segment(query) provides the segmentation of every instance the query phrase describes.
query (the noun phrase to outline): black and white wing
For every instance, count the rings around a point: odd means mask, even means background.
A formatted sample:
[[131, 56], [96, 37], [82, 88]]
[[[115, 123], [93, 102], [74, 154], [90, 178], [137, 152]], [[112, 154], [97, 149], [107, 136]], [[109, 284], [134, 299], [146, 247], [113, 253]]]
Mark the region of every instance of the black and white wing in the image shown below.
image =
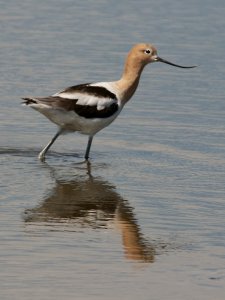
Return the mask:
[[74, 111], [78, 115], [85, 118], [89, 119], [96, 118], [107, 118], [112, 116], [118, 111], [119, 107], [118, 100], [115, 94], [105, 87], [100, 84], [82, 84], [80, 85], [72, 86], [51, 96], [42, 98], [22, 98], [26, 101], [23, 103], [39, 110], [41, 110], [41, 106], [49, 107], [57, 109], [61, 109], [67, 111]]

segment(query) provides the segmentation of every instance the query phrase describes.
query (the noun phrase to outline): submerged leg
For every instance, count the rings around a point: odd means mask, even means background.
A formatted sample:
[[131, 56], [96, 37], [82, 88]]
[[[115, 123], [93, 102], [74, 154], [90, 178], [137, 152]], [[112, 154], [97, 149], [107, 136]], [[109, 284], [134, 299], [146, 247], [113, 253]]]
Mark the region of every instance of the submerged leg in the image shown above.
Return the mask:
[[85, 154], [85, 159], [88, 160], [91, 146], [93, 138], [93, 136], [89, 136], [88, 141], [88, 142]]
[[44, 148], [39, 154], [38, 157], [41, 161], [44, 161], [45, 157], [45, 155], [49, 149], [52, 145], [62, 132], [62, 130], [59, 130], [52, 139]]

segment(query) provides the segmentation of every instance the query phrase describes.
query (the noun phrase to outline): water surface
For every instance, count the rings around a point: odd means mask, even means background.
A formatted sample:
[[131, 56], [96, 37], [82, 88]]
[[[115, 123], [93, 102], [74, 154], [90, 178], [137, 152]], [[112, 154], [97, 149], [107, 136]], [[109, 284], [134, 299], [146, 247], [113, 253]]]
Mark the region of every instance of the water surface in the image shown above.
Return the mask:
[[[225, 220], [224, 216], [225, 194], [225, 144], [224, 93], [225, 5], [223, 0], [171, 1], [168, 7], [168, 2], [161, 0], [150, 3], [146, 0], [117, 2], [113, 1], [21, 1], [1, 1], [0, 20], [1, 24], [0, 55], [1, 62], [0, 163], [1, 172], [0, 231], [0, 295], [3, 300], [20, 299], [138, 299], [174, 300], [187, 299], [224, 299], [225, 287]], [[20, 105], [20, 97], [34, 95], [39, 96], [52, 94], [67, 86], [86, 82], [118, 79], [122, 71], [124, 58], [130, 47], [137, 42], [152, 42], [158, 47], [160, 56], [179, 64], [198, 64], [198, 69], [182, 70], [158, 63], [147, 67], [143, 74], [139, 89], [116, 121], [95, 137], [92, 148], [90, 166], [82, 162], [87, 140], [85, 136], [74, 134], [60, 137], [50, 152], [45, 163], [38, 162], [37, 155], [41, 149], [55, 133], [56, 127], [36, 112]]]

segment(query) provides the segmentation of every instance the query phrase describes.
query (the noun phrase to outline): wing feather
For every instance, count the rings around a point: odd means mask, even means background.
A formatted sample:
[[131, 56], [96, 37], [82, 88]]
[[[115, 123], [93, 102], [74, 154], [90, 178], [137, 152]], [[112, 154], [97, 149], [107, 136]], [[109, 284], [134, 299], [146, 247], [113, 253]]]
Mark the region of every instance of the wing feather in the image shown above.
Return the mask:
[[82, 84], [84, 85], [79, 85], [68, 88], [54, 95], [42, 98], [24, 98], [25, 101], [24, 104], [32, 106], [34, 108], [38, 108], [38, 105], [42, 106], [49, 107], [56, 109], [61, 109], [67, 111], [73, 111], [80, 116], [88, 119], [93, 118], [107, 118], [111, 116], [117, 112], [119, 108], [118, 101], [115, 94], [110, 91], [104, 87], [98, 86], [92, 86], [89, 84]]

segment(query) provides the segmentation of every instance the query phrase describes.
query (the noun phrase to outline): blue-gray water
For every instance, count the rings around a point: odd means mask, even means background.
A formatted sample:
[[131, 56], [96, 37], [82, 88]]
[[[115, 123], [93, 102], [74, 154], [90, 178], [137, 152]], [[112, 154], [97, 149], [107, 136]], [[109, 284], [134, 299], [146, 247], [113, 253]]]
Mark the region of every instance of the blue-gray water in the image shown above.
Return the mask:
[[[27, 1], [1, 0], [0, 5], [0, 62], [1, 66], [0, 157], [1, 182], [0, 209], [0, 300], [57, 299], [102, 299], [157, 300], [224, 299], [225, 287], [225, 103], [224, 91], [225, 73], [225, 4], [223, 0], [122, 1], [32, 0]], [[122, 71], [125, 56], [130, 47], [137, 42], [150, 42], [156, 45], [160, 56], [177, 63], [187, 65], [198, 64], [198, 69], [183, 70], [159, 63], [146, 67], [138, 91], [115, 122], [95, 137], [91, 154], [91, 167], [81, 163], [88, 138], [77, 134], [60, 137], [49, 153], [46, 163], [39, 162], [36, 155], [55, 133], [56, 127], [36, 112], [20, 105], [20, 97], [33, 95], [43, 96], [52, 94], [67, 86], [86, 82], [118, 79]]]

